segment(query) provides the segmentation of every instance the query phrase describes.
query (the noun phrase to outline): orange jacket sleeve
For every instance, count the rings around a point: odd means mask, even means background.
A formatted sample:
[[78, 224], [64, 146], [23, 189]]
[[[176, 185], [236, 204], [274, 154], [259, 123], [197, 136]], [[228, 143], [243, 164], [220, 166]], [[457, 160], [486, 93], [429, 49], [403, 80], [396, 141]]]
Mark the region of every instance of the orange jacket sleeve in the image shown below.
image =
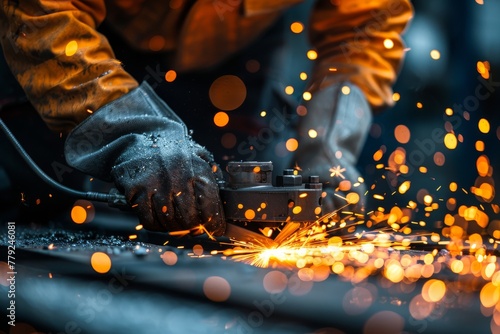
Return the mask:
[[0, 10], [0, 33], [1, 43], [7, 63], [26, 93], [28, 98], [46, 123], [52, 130], [66, 133], [100, 107], [128, 92], [139, 85], [123, 68], [116, 58], [106, 38], [97, 32], [96, 28], [102, 21], [106, 13], [103, 0], [25, 0], [21, 1], [3, 0]]
[[413, 14], [413, 9], [409, 0], [320, 0], [316, 4], [311, 17], [310, 35], [311, 41], [317, 52], [317, 57], [315, 69], [313, 73], [310, 90], [314, 91], [332, 83], [346, 80], [356, 84], [364, 93], [369, 103], [375, 111], [392, 105], [392, 87], [394, 83], [405, 53], [401, 35]]

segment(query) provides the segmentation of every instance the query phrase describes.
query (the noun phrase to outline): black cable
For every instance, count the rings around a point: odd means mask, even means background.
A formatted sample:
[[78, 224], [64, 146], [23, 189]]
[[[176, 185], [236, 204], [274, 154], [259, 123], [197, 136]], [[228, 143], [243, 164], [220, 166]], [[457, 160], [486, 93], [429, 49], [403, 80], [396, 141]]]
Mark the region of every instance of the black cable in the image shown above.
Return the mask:
[[89, 200], [112, 203], [122, 203], [126, 202], [124, 195], [117, 193], [110, 193], [110, 194], [95, 192], [84, 192], [69, 188], [55, 181], [46, 174], [40, 168], [32, 159], [24, 149], [2, 119], [0, 119], [0, 127], [9, 140], [13, 145], [16, 150], [32, 170], [38, 176], [46, 183], [52, 187], [60, 191], [73, 197], [81, 198]]

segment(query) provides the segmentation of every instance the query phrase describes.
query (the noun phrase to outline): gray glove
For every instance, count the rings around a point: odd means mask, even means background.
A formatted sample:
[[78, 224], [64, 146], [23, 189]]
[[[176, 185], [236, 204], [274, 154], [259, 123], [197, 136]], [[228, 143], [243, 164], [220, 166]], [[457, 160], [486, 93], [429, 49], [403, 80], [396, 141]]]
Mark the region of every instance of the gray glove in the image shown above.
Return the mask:
[[145, 228], [158, 231], [172, 231], [190, 229], [202, 225], [210, 232], [217, 236], [222, 235], [225, 229], [225, 222], [216, 179], [222, 175], [214, 163], [211, 154], [191, 139], [184, 124], [176, 114], [159, 98], [145, 81], [140, 87], [101, 108], [74, 129], [67, 138], [65, 144], [65, 154], [67, 162], [72, 166], [95, 177], [108, 181], [114, 181], [119, 191], [125, 194], [127, 200]]
[[[351, 182], [351, 188], [348, 192], [354, 191], [360, 195], [360, 201], [349, 208], [359, 213], [363, 206], [362, 197], [366, 189], [363, 184], [357, 187], [352, 187], [360, 175], [355, 166], [356, 162], [364, 143], [371, 124], [372, 116], [370, 108], [362, 92], [356, 86], [349, 83], [338, 83], [322, 89], [314, 93], [312, 99], [304, 103], [307, 109], [307, 115], [300, 119], [298, 130], [300, 138], [299, 147], [295, 155], [294, 160], [303, 171], [303, 175], [319, 175], [328, 194], [323, 203], [323, 213], [327, 213], [346, 205], [346, 201], [332, 195], [342, 181], [347, 180]], [[343, 175], [332, 175], [332, 168], [346, 169], [340, 173]], [[308, 134], [310, 129], [316, 130], [318, 134], [316, 138], [311, 138]], [[348, 86], [351, 91], [347, 94], [342, 93], [342, 87]]]

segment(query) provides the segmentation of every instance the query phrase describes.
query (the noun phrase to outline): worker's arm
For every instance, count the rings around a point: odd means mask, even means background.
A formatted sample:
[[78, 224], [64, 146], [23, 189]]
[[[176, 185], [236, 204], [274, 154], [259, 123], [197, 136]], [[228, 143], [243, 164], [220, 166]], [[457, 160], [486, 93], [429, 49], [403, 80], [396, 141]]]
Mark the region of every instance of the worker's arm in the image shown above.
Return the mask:
[[138, 216], [145, 228], [160, 231], [168, 231], [192, 229], [200, 234], [205, 229], [217, 235], [224, 233], [225, 226], [216, 178], [220, 172], [215, 168], [211, 154], [204, 148], [192, 141], [183, 123], [145, 82], [140, 87], [115, 58], [105, 37], [95, 30], [106, 14], [103, 0], [53, 0], [33, 0], [13, 1], [3, 0], [0, 13], [1, 28], [0, 35], [7, 62], [29, 99], [52, 130], [64, 132], [70, 132], [65, 143], [66, 159], [70, 165], [93, 176], [114, 182]]
[[356, 0], [319, 0], [312, 13], [310, 31], [311, 42], [317, 51], [318, 56], [313, 74], [311, 90], [316, 90], [340, 81], [348, 81], [360, 88], [375, 112], [393, 104], [392, 95], [392, 88], [404, 57], [405, 48], [401, 35], [413, 15], [411, 3], [407, 0], [368, 0], [364, 1]]
[[[324, 201], [324, 207], [328, 212], [347, 204], [331, 193], [336, 190], [357, 192], [362, 200], [365, 191], [362, 184], [356, 187], [360, 175], [355, 166], [370, 127], [373, 112], [393, 105], [392, 88], [401, 65], [405, 53], [401, 35], [412, 16], [412, 8], [408, 0], [321, 0], [316, 3], [311, 17], [310, 30], [311, 42], [318, 53], [308, 90], [313, 98], [303, 102], [308, 114], [300, 118], [298, 128], [300, 143], [294, 160], [306, 173], [318, 175], [330, 194]], [[359, 212], [363, 206], [361, 202], [355, 201], [350, 209]], [[311, 136], [311, 129], [315, 135]]]
[[77, 1], [55, 0], [25, 0], [21, 1], [3, 0], [0, 9], [0, 39], [7, 63], [31, 102], [49, 127], [54, 131], [67, 133], [91, 114], [105, 104], [118, 98], [139, 85], [123, 68], [116, 58], [106, 38], [97, 32], [96, 28], [105, 17], [104, 0], [83, 0]]

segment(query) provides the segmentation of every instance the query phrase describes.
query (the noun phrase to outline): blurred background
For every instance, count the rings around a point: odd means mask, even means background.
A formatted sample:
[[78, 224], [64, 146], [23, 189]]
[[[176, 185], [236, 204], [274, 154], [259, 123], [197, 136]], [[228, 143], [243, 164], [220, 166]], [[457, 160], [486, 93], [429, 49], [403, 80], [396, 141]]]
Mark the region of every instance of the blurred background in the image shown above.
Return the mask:
[[[496, 18], [500, 13], [500, 2], [483, 0], [456, 1], [448, 0], [436, 2], [414, 0], [415, 16], [404, 38], [408, 47], [406, 60], [394, 90], [395, 107], [376, 117], [359, 162], [359, 167], [365, 174], [368, 185], [377, 184], [378, 192], [386, 195], [383, 206], [394, 204], [403, 205], [411, 200], [423, 203], [424, 194], [430, 194], [439, 205], [439, 209], [429, 212], [415, 212], [414, 220], [425, 220], [428, 228], [438, 229], [447, 213], [455, 214], [461, 205], [482, 206], [491, 219], [498, 219], [498, 212], [490, 204], [499, 202], [494, 196], [495, 180], [498, 184], [498, 174], [495, 167], [499, 166], [498, 144], [500, 134], [498, 109], [500, 102], [498, 68], [500, 61], [500, 41], [497, 33], [500, 23]], [[394, 184], [391, 185], [390, 175], [375, 166], [399, 148], [404, 150], [409, 173], [399, 175], [398, 185], [405, 180], [411, 181], [411, 187], [403, 196]], [[470, 188], [484, 183], [490, 184], [491, 196], [474, 196]], [[477, 166], [479, 156], [485, 156], [489, 161], [489, 172], [480, 177]], [[385, 157], [378, 162], [374, 162], [374, 153], [381, 149]], [[382, 204], [368, 195], [371, 208], [375, 209]], [[446, 133], [454, 134], [445, 145], [444, 137]], [[456, 205], [451, 205], [449, 199], [456, 199]], [[427, 167], [419, 171], [420, 166]]]

